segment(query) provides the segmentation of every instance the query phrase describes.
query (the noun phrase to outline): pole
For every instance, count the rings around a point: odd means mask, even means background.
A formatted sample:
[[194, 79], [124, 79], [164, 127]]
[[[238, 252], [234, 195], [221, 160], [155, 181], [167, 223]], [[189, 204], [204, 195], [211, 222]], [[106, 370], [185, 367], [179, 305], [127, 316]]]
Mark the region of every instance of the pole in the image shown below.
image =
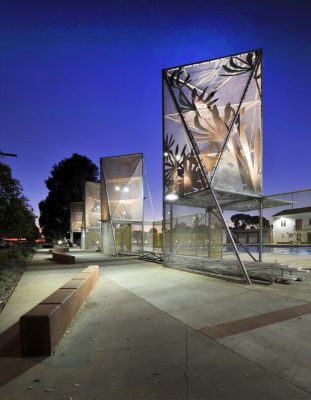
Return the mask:
[[260, 201], [259, 218], [259, 262], [262, 262], [262, 253], [263, 235], [263, 200], [261, 196]]

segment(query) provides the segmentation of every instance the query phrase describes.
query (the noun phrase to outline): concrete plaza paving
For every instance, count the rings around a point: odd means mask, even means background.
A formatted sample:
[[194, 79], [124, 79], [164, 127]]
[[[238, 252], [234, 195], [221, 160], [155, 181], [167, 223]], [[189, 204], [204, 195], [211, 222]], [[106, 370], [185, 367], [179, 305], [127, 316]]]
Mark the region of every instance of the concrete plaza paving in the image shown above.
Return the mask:
[[[0, 333], [14, 323], [21, 315], [64, 283], [87, 265], [94, 264], [100, 265], [100, 280], [51, 357], [22, 359], [15, 357], [1, 357], [0, 362], [0, 399], [191, 399], [311, 399], [311, 381], [309, 377], [311, 366], [310, 336], [311, 328], [310, 302], [311, 298], [309, 277], [303, 282], [295, 282], [292, 286], [275, 285], [267, 287], [258, 285], [246, 286], [164, 267], [153, 263], [147, 263], [131, 258], [107, 258], [97, 253], [74, 251], [78, 262], [72, 266], [56, 265], [50, 262], [46, 251], [42, 251], [35, 256], [0, 316]], [[218, 337], [209, 333], [223, 327], [224, 335]], [[233, 334], [231, 328], [237, 324], [241, 327]], [[255, 324], [261, 320], [261, 327]]]

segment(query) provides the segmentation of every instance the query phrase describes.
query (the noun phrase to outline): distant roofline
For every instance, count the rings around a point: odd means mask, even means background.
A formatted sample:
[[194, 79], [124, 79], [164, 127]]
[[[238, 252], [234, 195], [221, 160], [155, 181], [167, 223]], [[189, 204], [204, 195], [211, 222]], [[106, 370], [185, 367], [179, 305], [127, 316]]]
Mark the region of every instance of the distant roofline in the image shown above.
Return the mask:
[[280, 212], [273, 215], [271, 216], [273, 217], [285, 215], [301, 214], [304, 213], [311, 213], [311, 206], [307, 206], [309, 207], [303, 207], [299, 208], [289, 209], [281, 211]]

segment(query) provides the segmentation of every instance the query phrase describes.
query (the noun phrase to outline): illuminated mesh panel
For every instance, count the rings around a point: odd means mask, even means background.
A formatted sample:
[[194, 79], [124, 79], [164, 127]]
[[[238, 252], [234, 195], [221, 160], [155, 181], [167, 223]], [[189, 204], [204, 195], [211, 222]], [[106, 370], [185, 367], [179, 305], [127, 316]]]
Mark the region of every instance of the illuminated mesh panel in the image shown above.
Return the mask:
[[102, 211], [103, 229], [102, 234], [108, 236], [103, 238], [102, 248], [104, 253], [111, 254], [116, 254], [119, 252], [131, 252], [141, 250], [143, 245], [143, 200], [144, 196], [143, 185], [143, 159], [142, 154], [134, 154], [130, 155], [101, 158], [101, 191]]
[[114, 224], [114, 230], [116, 250], [121, 253], [142, 251], [143, 247], [143, 224], [122, 223], [118, 224]]
[[167, 77], [177, 103], [189, 130], [192, 134], [209, 177], [212, 177], [216, 165], [220, 156], [232, 123], [235, 117], [246, 88], [253, 71], [253, 66], [256, 61], [257, 56], [254, 52], [237, 55], [236, 57], [227, 57], [182, 67], [166, 70]]
[[101, 212], [100, 211], [100, 183], [90, 182], [86, 182], [85, 185], [85, 227], [90, 228], [95, 228], [99, 229], [100, 227]]
[[[217, 211], [213, 208], [206, 209], [180, 206], [171, 204], [166, 206], [166, 216], [164, 250], [165, 263], [171, 266], [190, 267], [193, 263], [194, 257], [202, 257], [216, 259], [222, 259], [223, 243], [223, 229], [222, 224], [219, 219]], [[182, 255], [183, 258], [177, 257]]]
[[82, 202], [71, 202], [70, 205], [70, 216], [71, 225], [70, 223], [71, 228], [71, 232], [81, 232], [82, 227], [83, 225], [83, 221], [84, 203]]
[[108, 203], [109, 213], [112, 220], [138, 221], [143, 219], [143, 190], [142, 167], [142, 158], [141, 154], [134, 154], [136, 155], [131, 155], [116, 157], [102, 158], [102, 166]]
[[[261, 100], [261, 61], [257, 59], [255, 53], [250, 53], [241, 58], [246, 60], [249, 54], [253, 54], [253, 60], [252, 65], [256, 65], [256, 60], [258, 61], [257, 66], [252, 71], [252, 76], [248, 86], [245, 97], [240, 105], [239, 113], [233, 126], [227, 143], [220, 158], [212, 185], [217, 189], [240, 192], [240, 193], [261, 195], [262, 189], [262, 129]], [[235, 79], [234, 71], [230, 72], [229, 68], [231, 60], [235, 60], [237, 58], [232, 56], [228, 62], [228, 70], [227, 74]]]
[[101, 208], [101, 218], [102, 222], [101, 227], [101, 249], [104, 254], [116, 256], [116, 250], [114, 232], [111, 221], [107, 193], [106, 186], [104, 178], [103, 164], [101, 158], [100, 167], [100, 173], [101, 177], [100, 186]]
[[201, 190], [206, 187], [203, 176], [199, 168], [196, 157], [193, 150], [190, 145], [188, 136], [185, 128], [168, 88], [167, 82], [164, 80], [163, 84], [164, 96], [164, 139], [163, 146], [164, 168], [164, 191], [166, 196], [169, 193], [181, 196]]
[[130, 251], [131, 249], [131, 225], [129, 224], [116, 224], [115, 227], [115, 239], [117, 251]]
[[142, 177], [143, 173], [142, 168], [142, 158], [137, 164], [137, 165], [125, 187], [121, 188], [120, 193], [120, 198], [118, 203], [117, 203], [112, 215], [113, 219], [120, 219], [134, 221], [143, 221], [143, 181]]
[[165, 232], [164, 252], [167, 254], [194, 256], [196, 252], [195, 245], [195, 241], [193, 235], [193, 227], [195, 226], [195, 222], [204, 214], [204, 209], [199, 209], [179, 206], [177, 205], [172, 204], [166, 205]]
[[101, 161], [100, 170], [101, 179], [100, 182], [100, 188], [101, 208], [101, 219], [102, 221], [106, 221], [110, 220], [109, 204], [108, 203], [107, 191], [105, 183], [102, 163]]
[[100, 204], [100, 183], [92, 182], [85, 182], [85, 192], [84, 196], [85, 200], [84, 202], [85, 206], [84, 216], [85, 240], [85, 248], [88, 249], [95, 248], [99, 247], [100, 241], [100, 221], [101, 217]]

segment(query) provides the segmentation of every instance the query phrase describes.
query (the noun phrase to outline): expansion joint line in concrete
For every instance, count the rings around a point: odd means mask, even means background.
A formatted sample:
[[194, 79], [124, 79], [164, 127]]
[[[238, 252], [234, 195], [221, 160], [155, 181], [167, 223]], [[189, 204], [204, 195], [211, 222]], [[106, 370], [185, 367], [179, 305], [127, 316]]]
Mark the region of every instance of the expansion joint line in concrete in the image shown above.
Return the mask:
[[306, 303], [301, 305], [300, 305], [275, 311], [259, 315], [238, 320], [232, 321], [217, 325], [209, 327], [201, 328], [199, 331], [205, 335], [213, 339], [218, 339], [248, 331], [280, 322], [295, 318], [304, 315], [311, 313], [311, 303]]

